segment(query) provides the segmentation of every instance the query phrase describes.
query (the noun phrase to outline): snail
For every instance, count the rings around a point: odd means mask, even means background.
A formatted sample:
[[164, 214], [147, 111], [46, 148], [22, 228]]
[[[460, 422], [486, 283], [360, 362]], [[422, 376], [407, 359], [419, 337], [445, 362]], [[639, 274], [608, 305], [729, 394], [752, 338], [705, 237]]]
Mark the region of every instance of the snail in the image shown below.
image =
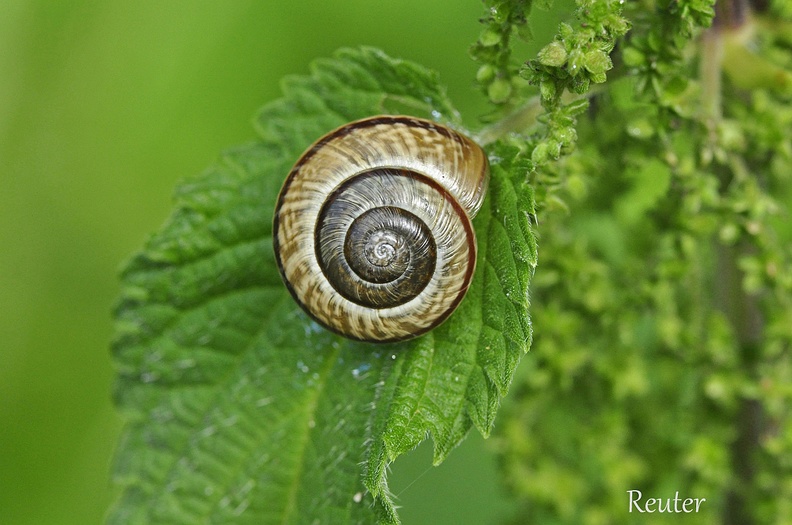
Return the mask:
[[273, 236], [276, 261], [285, 284], [299, 305], [315, 320], [328, 329], [352, 339], [375, 342], [393, 342], [417, 337], [440, 324], [455, 310], [468, 289], [476, 264], [476, 240], [471, 221], [482, 205], [489, 178], [489, 163], [481, 147], [460, 133], [431, 121], [405, 116], [377, 116], [348, 123], [317, 140], [297, 161], [282, 187], [275, 208]]

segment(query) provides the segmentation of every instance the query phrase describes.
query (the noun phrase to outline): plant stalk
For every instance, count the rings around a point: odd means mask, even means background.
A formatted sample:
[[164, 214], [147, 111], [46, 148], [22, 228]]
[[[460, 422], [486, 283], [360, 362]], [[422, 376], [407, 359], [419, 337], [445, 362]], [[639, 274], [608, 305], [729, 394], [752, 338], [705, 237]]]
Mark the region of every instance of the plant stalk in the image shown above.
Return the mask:
[[483, 128], [473, 139], [480, 145], [485, 146], [490, 144], [510, 133], [520, 132], [529, 128], [536, 120], [543, 110], [540, 99], [537, 95], [528, 100], [525, 104], [503, 118]]
[[[747, 239], [734, 246], [717, 245], [717, 273], [719, 280], [716, 285], [716, 305], [727, 317], [734, 331], [740, 351], [742, 374], [748, 377], [756, 377], [763, 336], [764, 321], [757, 295], [746, 293], [742, 284], [744, 276], [738, 265], [739, 260], [753, 251], [753, 247]], [[736, 436], [731, 445], [731, 459], [734, 476], [726, 496], [723, 517], [724, 525], [752, 525], [754, 521], [750, 507], [750, 489], [755, 483], [755, 457], [760, 445], [761, 432], [764, 416], [761, 403], [755, 399], [745, 396], [741, 399], [735, 420]], [[716, 15], [712, 28], [705, 33], [702, 43], [702, 61], [700, 71], [703, 91], [705, 98], [703, 107], [705, 121], [709, 134], [710, 148], [714, 148], [717, 140], [717, 127], [722, 117], [721, 76], [726, 33], [734, 33], [750, 23], [751, 9], [748, 0], [721, 0], [715, 4]], [[726, 192], [731, 179], [727, 172], [721, 177], [722, 191]]]

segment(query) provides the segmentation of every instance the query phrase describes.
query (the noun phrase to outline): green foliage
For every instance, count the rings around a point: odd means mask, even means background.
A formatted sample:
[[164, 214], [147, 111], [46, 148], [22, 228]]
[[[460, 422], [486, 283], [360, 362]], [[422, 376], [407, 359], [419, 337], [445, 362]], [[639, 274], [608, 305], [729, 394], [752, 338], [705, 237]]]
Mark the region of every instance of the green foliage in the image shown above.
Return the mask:
[[[792, 520], [790, 447], [792, 392], [786, 387], [792, 379], [792, 308], [790, 230], [780, 198], [789, 198], [792, 137], [788, 94], [775, 83], [756, 84], [714, 84], [708, 71], [726, 69], [749, 48], [743, 37], [718, 26], [701, 36], [713, 17], [712, 2], [633, 2], [624, 13], [633, 27], [611, 59], [624, 70], [593, 97], [591, 110], [577, 116], [578, 147], [531, 175], [536, 186], [541, 259], [532, 288], [536, 337], [530, 365], [519, 374], [516, 400], [501, 420], [502, 464], [508, 485], [524, 502], [518, 523], [631, 523], [646, 516], [628, 515], [626, 490], [639, 489], [647, 497], [707, 497], [695, 522], [786, 523]], [[529, 70], [531, 74], [568, 66], [568, 45], [548, 44]], [[788, 50], [777, 35], [761, 34], [764, 45], [751, 58], [790, 65]], [[652, 515], [652, 523], [674, 523], [688, 516]], [[555, 142], [547, 132], [532, 151], [539, 152]], [[552, 104], [546, 121], [553, 123]]]
[[714, 15], [713, 0], [642, 0], [630, 3], [629, 15], [639, 29], [633, 32], [623, 56], [624, 64], [631, 68], [638, 81], [637, 88], [639, 92], [651, 93], [663, 108], [669, 105], [663, 94], [668, 94], [672, 98], [683, 90], [689, 77], [689, 71], [682, 71], [683, 53], [697, 28], [709, 26]]
[[125, 267], [114, 352], [119, 372], [117, 401], [129, 420], [114, 472], [125, 490], [109, 519], [109, 523], [347, 523], [398, 522], [386, 483], [386, 465], [431, 434], [435, 444], [435, 463], [442, 461], [474, 425], [485, 436], [491, 431], [496, 410], [530, 341], [527, 292], [537, 252], [528, 216], [533, 211], [531, 189], [524, 183], [524, 165], [513, 160], [518, 151], [505, 146], [493, 146], [491, 191], [474, 222], [479, 244], [478, 270], [465, 300], [447, 322], [429, 334], [411, 342], [381, 346], [348, 341], [324, 331], [304, 315], [281, 283], [272, 252], [272, 214], [277, 193], [292, 164], [315, 139], [347, 121], [382, 112], [406, 113], [459, 122], [435, 75], [412, 63], [391, 59], [378, 51], [366, 48], [339, 51], [334, 58], [315, 61], [310, 76], [286, 78], [283, 98], [265, 107], [256, 121], [260, 140], [225, 153], [215, 167], [178, 187], [174, 216]]

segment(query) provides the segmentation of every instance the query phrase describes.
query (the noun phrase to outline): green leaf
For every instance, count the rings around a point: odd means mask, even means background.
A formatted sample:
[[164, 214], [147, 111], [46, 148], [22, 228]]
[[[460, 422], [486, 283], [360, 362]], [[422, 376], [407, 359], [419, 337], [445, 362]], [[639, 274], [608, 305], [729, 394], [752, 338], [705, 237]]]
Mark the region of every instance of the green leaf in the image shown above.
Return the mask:
[[458, 125], [458, 118], [433, 72], [369, 48], [340, 50], [333, 58], [315, 61], [308, 76], [286, 78], [283, 98], [264, 107], [256, 122], [259, 140], [227, 152], [205, 173], [178, 186], [175, 213], [124, 268], [122, 296], [116, 311], [117, 334], [113, 350], [118, 373], [116, 401], [128, 420], [113, 472], [123, 490], [107, 521], [112, 524], [273, 523], [398, 523], [395, 508], [387, 489], [386, 466], [431, 434], [435, 445], [435, 463], [442, 461], [474, 425], [485, 436], [491, 431], [500, 399], [506, 393], [518, 361], [530, 344], [527, 289], [536, 261], [536, 245], [530, 222], [534, 201], [516, 150], [492, 145], [492, 188], [475, 222], [479, 248], [477, 271], [468, 295], [448, 321], [425, 336], [403, 344], [375, 345], [345, 340], [318, 327], [297, 306], [280, 280], [272, 251], [272, 215], [277, 192], [295, 160], [317, 138], [345, 122], [379, 113], [408, 113]]

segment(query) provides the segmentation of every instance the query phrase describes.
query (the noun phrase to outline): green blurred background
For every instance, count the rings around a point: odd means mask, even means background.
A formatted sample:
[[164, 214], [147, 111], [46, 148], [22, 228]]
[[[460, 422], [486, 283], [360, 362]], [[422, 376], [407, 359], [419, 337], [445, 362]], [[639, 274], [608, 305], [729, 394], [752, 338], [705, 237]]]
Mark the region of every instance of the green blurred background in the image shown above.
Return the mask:
[[[250, 121], [259, 106], [278, 97], [281, 76], [306, 72], [310, 61], [342, 46], [373, 45], [436, 69], [469, 125], [487, 108], [473, 86], [476, 68], [466, 52], [479, 33], [483, 5], [477, 0], [324, 1], [184, 0], [122, 2], [92, 0], [58, 1], [4, 0], [0, 3], [0, 525], [99, 523], [114, 495], [108, 473], [122, 424], [112, 405], [113, 369], [107, 345], [112, 337], [111, 310], [118, 291], [118, 268], [169, 215], [171, 191], [178, 180], [204, 170], [222, 149], [255, 138]], [[480, 436], [471, 436], [440, 469], [430, 468], [431, 449], [426, 444], [394, 465], [391, 481], [406, 523], [492, 523], [511, 508], [499, 491], [493, 456]], [[556, 29], [554, 23], [533, 23], [538, 43]]]

